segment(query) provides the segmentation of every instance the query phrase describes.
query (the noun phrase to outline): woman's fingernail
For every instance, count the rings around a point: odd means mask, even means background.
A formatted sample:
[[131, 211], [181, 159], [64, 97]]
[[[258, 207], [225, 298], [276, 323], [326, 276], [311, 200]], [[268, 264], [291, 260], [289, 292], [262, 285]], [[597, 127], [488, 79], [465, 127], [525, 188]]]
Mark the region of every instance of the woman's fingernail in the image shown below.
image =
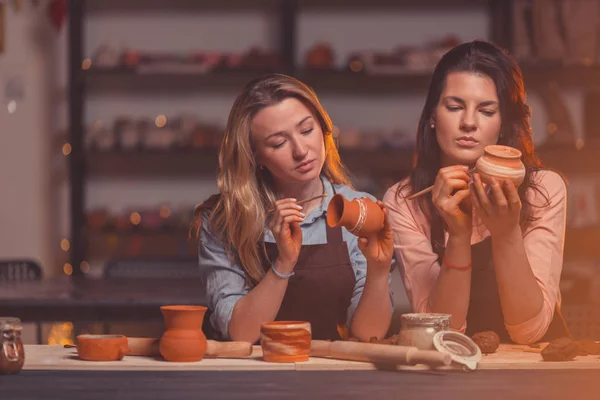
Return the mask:
[[298, 210], [302, 210], [304, 208], [302, 206], [298, 205], [296, 205], [296, 207]]
[[303, 213], [299, 213], [302, 218], [305, 218], [306, 215]]

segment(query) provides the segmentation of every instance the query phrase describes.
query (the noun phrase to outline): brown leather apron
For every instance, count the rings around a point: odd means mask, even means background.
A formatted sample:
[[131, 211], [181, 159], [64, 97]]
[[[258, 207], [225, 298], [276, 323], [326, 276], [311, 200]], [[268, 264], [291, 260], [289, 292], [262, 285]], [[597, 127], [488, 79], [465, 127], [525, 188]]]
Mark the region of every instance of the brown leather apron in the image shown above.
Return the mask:
[[[356, 281], [347, 246], [343, 240], [341, 227], [331, 228], [326, 224], [327, 234], [327, 244], [302, 245], [298, 260], [294, 268], [295, 275], [289, 278], [288, 286], [279, 310], [275, 320], [292, 320], [307, 321], [311, 323], [312, 333], [312, 338], [320, 340], [340, 340], [338, 325], [346, 327], [347, 311], [350, 305]], [[268, 256], [271, 261], [276, 260], [278, 254], [277, 245], [273, 243], [265, 243]], [[265, 262], [265, 269], [270, 269], [271, 262]]]
[[[478, 332], [493, 331], [498, 334], [502, 343], [513, 343], [504, 325], [504, 318], [501, 306], [492, 254], [491, 238], [488, 238], [472, 246], [471, 254], [472, 260], [472, 266], [471, 287], [469, 309], [467, 316], [467, 335], [470, 336]], [[568, 330], [560, 312], [555, 312], [553, 319], [545, 335], [540, 341], [549, 341], [556, 338], [569, 336]]]

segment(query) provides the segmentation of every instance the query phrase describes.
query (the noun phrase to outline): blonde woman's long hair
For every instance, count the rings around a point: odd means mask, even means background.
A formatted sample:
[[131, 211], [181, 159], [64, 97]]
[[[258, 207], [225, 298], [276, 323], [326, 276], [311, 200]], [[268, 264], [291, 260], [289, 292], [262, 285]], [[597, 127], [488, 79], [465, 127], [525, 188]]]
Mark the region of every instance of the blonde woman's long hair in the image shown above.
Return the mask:
[[295, 78], [280, 74], [269, 74], [249, 82], [236, 99], [230, 112], [224, 136], [219, 151], [219, 171], [217, 181], [219, 194], [214, 195], [195, 208], [195, 220], [192, 227], [198, 237], [204, 212], [209, 211], [208, 226], [211, 232], [224, 243], [233, 260], [236, 255], [246, 274], [247, 281], [253, 286], [260, 282], [266, 272], [263, 266], [266, 255], [264, 240], [265, 232], [266, 212], [276, 200], [274, 182], [270, 173], [265, 169], [258, 168], [251, 139], [250, 128], [253, 117], [261, 110], [289, 98], [296, 98], [308, 107], [315, 115], [322, 129], [326, 155], [324, 165], [321, 173], [333, 183], [351, 185], [346, 169], [342, 163], [332, 135], [333, 127], [331, 119], [322, 106], [313, 90]]

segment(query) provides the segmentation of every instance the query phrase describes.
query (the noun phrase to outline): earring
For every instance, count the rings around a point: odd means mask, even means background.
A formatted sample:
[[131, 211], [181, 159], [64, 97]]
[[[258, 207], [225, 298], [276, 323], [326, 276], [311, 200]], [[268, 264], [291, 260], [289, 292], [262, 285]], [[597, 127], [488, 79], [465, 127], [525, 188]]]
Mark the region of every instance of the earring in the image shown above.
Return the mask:
[[432, 129], [435, 129], [435, 124], [431, 123], [433, 124], [430, 125]]

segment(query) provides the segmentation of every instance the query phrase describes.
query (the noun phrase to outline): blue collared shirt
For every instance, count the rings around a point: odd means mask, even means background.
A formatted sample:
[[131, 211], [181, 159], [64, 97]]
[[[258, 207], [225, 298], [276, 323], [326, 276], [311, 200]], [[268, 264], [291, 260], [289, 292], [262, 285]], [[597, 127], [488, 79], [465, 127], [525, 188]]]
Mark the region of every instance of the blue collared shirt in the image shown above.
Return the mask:
[[[204, 214], [199, 237], [199, 263], [205, 292], [209, 308], [212, 312], [210, 319], [211, 324], [225, 338], [229, 338], [228, 329], [234, 307], [238, 300], [247, 294], [251, 289], [245, 279], [245, 273], [241, 266], [232, 261], [232, 257], [227, 252], [222, 242], [209, 231], [207, 221], [208, 215]], [[328, 204], [334, 194], [333, 186], [326, 177], [322, 177], [324, 189], [328, 196], [323, 199], [322, 203], [311, 211], [301, 223], [303, 244], [327, 244], [326, 229], [326, 217]], [[351, 321], [360, 300], [364, 288], [367, 270], [366, 259], [358, 247], [357, 237], [342, 227], [342, 236], [347, 245], [351, 262], [355, 275], [356, 281], [350, 305], [347, 312], [347, 325]], [[356, 198], [366, 197], [375, 200], [373, 196], [364, 192], [358, 192], [344, 185], [335, 185], [335, 192], [341, 194], [349, 200]], [[264, 242], [275, 243], [274, 236], [267, 227]], [[390, 300], [393, 307], [392, 293], [390, 288]]]

